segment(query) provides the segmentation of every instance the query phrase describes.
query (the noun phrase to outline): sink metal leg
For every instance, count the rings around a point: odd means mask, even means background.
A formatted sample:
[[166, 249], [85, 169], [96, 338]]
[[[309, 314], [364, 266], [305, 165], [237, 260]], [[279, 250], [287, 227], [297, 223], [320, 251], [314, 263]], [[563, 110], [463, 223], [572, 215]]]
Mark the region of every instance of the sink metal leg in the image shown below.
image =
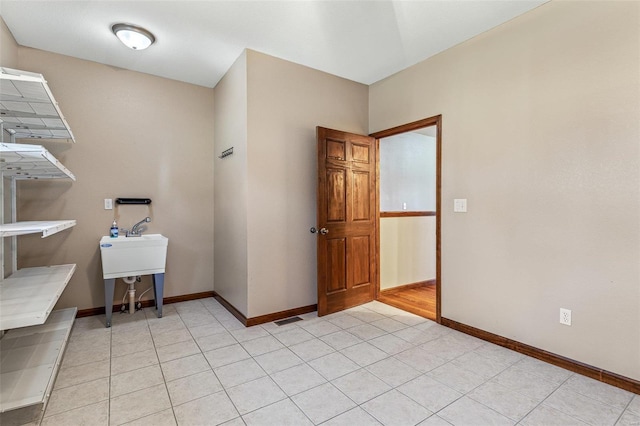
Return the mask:
[[107, 328], [111, 327], [112, 314], [113, 308], [113, 303], [115, 282], [115, 278], [110, 279], [104, 279], [105, 293], [105, 303], [106, 325]]
[[155, 304], [157, 311], [158, 318], [162, 318], [163, 295], [164, 281], [164, 273], [159, 273], [157, 274], [153, 274], [153, 284], [154, 292]]

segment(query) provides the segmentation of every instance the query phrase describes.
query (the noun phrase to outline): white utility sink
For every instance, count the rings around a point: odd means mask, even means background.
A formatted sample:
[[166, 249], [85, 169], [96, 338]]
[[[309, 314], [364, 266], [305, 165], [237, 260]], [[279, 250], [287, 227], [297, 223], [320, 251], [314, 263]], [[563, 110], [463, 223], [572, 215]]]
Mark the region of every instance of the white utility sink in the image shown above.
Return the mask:
[[103, 237], [100, 241], [103, 275], [104, 279], [164, 273], [165, 269], [168, 238], [160, 234], [150, 234], [137, 237], [130, 237], [120, 236], [117, 238], [112, 238], [108, 236]]

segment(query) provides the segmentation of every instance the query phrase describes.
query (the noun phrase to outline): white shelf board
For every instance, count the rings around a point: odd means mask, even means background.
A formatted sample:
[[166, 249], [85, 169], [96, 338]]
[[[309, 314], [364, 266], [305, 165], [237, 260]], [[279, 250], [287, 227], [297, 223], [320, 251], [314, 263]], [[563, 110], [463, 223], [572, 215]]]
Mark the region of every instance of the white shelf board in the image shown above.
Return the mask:
[[73, 134], [49, 88], [44, 77], [40, 74], [6, 68], [0, 68], [0, 121], [5, 129], [9, 130], [17, 139], [64, 139], [75, 142]]
[[76, 180], [74, 174], [69, 170], [47, 150], [43, 146], [37, 145], [6, 143], [0, 143], [0, 170], [5, 177], [11, 177], [19, 180], [36, 179], [69, 179]]
[[76, 225], [76, 220], [59, 220], [57, 221], [27, 221], [4, 224], [0, 225], [0, 237], [6, 237], [29, 234], [42, 233], [42, 238], [44, 238], [72, 227]]
[[45, 404], [51, 392], [63, 355], [77, 311], [76, 307], [52, 312], [45, 324], [38, 326], [14, 329], [7, 332], [0, 340], [0, 358], [2, 362], [0, 366], [0, 413], [37, 404]]
[[53, 309], [57, 301], [64, 290], [76, 269], [76, 264], [61, 265], [20, 269], [7, 278], [0, 282], [0, 330], [5, 330], [43, 324]]

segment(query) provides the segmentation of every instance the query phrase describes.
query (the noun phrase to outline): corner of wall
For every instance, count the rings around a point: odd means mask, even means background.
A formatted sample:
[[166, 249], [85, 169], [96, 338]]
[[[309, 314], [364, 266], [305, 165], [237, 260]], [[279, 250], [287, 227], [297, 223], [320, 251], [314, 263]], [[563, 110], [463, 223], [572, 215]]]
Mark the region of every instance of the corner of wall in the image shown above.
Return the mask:
[[314, 224], [316, 216], [317, 156], [316, 129], [318, 125], [356, 133], [366, 133], [368, 129], [367, 86], [298, 64], [248, 49], [247, 88], [247, 126], [248, 153], [247, 158], [249, 206], [247, 212], [249, 318], [312, 305], [317, 302], [316, 275], [316, 238], [307, 232]]
[[[214, 265], [215, 275], [214, 290], [244, 315], [248, 315], [247, 280], [247, 51], [244, 50], [214, 89], [214, 227], [215, 231], [214, 248]], [[219, 158], [221, 152], [232, 147], [234, 154], [223, 159]]]
[[11, 68], [18, 68], [18, 52], [19, 46], [5, 22], [0, 15], [0, 66]]

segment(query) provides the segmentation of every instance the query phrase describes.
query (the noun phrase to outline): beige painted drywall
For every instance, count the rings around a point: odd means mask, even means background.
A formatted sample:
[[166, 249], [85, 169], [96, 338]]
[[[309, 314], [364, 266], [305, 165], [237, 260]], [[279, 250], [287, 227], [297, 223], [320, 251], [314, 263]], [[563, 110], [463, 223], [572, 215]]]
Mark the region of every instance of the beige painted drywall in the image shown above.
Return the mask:
[[[0, 67], [16, 68], [18, 63], [18, 45], [0, 15]], [[11, 271], [11, 238], [2, 238], [0, 249], [4, 267], [5, 275], [9, 275], [14, 271]], [[9, 195], [11, 192], [11, 187], [8, 179], [2, 179], [2, 197], [5, 199], [3, 204], [4, 208], [3, 214], [5, 222], [9, 222], [11, 217], [11, 199]], [[8, 141], [8, 135], [4, 132], [2, 141]]]
[[[13, 36], [6, 25], [1, 16], [0, 18], [0, 67], [16, 68], [18, 59], [18, 46]], [[3, 238], [0, 244], [0, 256], [3, 257], [5, 275], [9, 275], [12, 273], [11, 268], [12, 261], [11, 252], [11, 238]], [[2, 179], [2, 196], [4, 199], [4, 216], [5, 222], [9, 222], [11, 217], [10, 198], [10, 181], [7, 179]], [[3, 140], [7, 141], [5, 133]]]
[[249, 313], [251, 317], [314, 304], [317, 300], [316, 279], [316, 235], [309, 233], [309, 228], [316, 225], [316, 192], [317, 172], [315, 128], [320, 126], [358, 133], [366, 133], [368, 126], [368, 90], [367, 86], [250, 50], [247, 54], [248, 90], [248, 269]]
[[0, 67], [16, 68], [18, 61], [18, 46], [13, 36], [1, 16], [0, 19]]
[[380, 219], [380, 286], [381, 290], [392, 288], [399, 286], [436, 279], [436, 223], [435, 216], [422, 217], [389, 217]]
[[[45, 146], [76, 175], [78, 181], [44, 181], [19, 183], [19, 220], [77, 219], [77, 227], [44, 239], [36, 235], [19, 237], [19, 267], [77, 263], [77, 270], [57, 304], [58, 308], [76, 306], [81, 309], [105, 306], [98, 240], [107, 233], [115, 214], [120, 226], [128, 227], [148, 215], [153, 219], [148, 228], [148, 233], [161, 233], [169, 237], [164, 296], [169, 297], [213, 290], [213, 90], [206, 88], [20, 46], [18, 68], [43, 74], [76, 136], [77, 144], [49, 142]], [[148, 197], [154, 200], [150, 206], [121, 206], [111, 211], [103, 209], [103, 198]], [[120, 279], [116, 282], [116, 300], [122, 297], [126, 288]], [[145, 277], [137, 289], [144, 290], [150, 286], [150, 277]], [[153, 292], [148, 292], [144, 298], [153, 298]]]
[[[640, 374], [640, 143], [640, 2], [562, 2], [552, 1], [503, 25], [371, 86], [370, 91], [370, 131], [376, 131], [442, 113], [442, 316], [639, 380]], [[468, 198], [468, 214], [452, 213], [453, 198]], [[559, 325], [559, 308], [572, 309], [573, 326]]]
[[[248, 316], [247, 279], [247, 153], [247, 52], [243, 52], [215, 88], [215, 183], [214, 187], [215, 225], [215, 291], [223, 297], [244, 315]], [[233, 147], [233, 154], [223, 159], [218, 158], [223, 151]]]
[[316, 236], [309, 233], [309, 228], [316, 225], [316, 152], [315, 127], [319, 125], [360, 133], [366, 132], [368, 90], [366, 86], [247, 49], [215, 88], [215, 155], [232, 146], [235, 154], [225, 159], [216, 159], [215, 176], [215, 267], [216, 273], [215, 290], [248, 318], [315, 304], [316, 300]]

